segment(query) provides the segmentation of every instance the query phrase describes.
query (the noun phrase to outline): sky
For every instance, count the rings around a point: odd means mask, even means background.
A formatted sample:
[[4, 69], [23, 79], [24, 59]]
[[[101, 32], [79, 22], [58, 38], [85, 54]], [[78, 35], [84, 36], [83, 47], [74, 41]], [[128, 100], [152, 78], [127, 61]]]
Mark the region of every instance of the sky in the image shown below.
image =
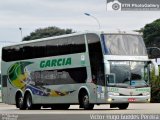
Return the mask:
[[[99, 29], [98, 24], [94, 18], [84, 15], [84, 13], [88, 13], [97, 18], [101, 26], [101, 29], [109, 31], [119, 31], [117, 30], [126, 31], [130, 31], [139, 29], [145, 26], [145, 24], [150, 23], [156, 19], [160, 18], [160, 11], [106, 11], [106, 0], [0, 0], [0, 47], [9, 44], [20, 42], [23, 36], [24, 37], [28, 35], [36, 29], [41, 28], [52, 26], [56, 26], [62, 28], [68, 28], [72, 29], [77, 32], [82, 31], [89, 30], [93, 31]], [[22, 37], [21, 36], [21, 31], [19, 30], [20, 26], [22, 29]]]

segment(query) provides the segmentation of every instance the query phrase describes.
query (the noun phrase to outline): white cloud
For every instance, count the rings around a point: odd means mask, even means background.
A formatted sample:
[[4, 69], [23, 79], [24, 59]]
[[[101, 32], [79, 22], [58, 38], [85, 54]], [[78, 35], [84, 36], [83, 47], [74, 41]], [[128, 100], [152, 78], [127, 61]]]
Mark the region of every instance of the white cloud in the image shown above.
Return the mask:
[[20, 40], [20, 32], [18, 28], [21, 27], [23, 28], [23, 36], [25, 36], [36, 29], [41, 27], [53, 26], [57, 26], [63, 28], [71, 28], [77, 31], [81, 31], [89, 29], [90, 30], [95, 30], [99, 27], [98, 26], [95, 20], [92, 18], [84, 15], [85, 11], [97, 17], [99, 20], [103, 29], [112, 30], [120, 29], [125, 30], [132, 30], [139, 29], [145, 25], [147, 23], [151, 22], [156, 19], [160, 17], [159, 16], [160, 11], [156, 12], [155, 11], [149, 12], [107, 12], [106, 9], [106, 0], [2, 0], [0, 6], [0, 40], [4, 40], [9, 41], [11, 40], [18, 41]]

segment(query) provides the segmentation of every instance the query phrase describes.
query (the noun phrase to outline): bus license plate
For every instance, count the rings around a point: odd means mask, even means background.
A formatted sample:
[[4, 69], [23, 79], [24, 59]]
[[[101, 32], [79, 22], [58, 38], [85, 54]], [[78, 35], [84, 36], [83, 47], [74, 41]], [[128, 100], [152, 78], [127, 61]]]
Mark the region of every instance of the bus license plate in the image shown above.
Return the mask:
[[128, 101], [131, 102], [135, 102], [137, 100], [134, 98], [128, 98]]

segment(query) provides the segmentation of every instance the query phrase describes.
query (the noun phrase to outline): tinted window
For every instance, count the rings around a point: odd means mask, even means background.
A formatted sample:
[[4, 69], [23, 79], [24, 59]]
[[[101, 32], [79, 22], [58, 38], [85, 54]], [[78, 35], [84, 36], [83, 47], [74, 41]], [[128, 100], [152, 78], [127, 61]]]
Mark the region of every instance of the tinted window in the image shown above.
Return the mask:
[[60, 55], [71, 54], [84, 52], [86, 51], [85, 46], [85, 42], [84, 35], [78, 35], [80, 36], [76, 36], [70, 37], [62, 38], [50, 41], [47, 41], [47, 56], [53, 56]]
[[2, 82], [1, 80], [2, 84], [2, 87], [7, 87], [7, 80], [8, 76], [7, 75], [3, 75], [2, 78]]
[[81, 67], [83, 68], [73, 68], [69, 69], [57, 70], [39, 71], [36, 71], [32, 73], [31, 72], [31, 77], [33, 81], [32, 81], [35, 85], [39, 86], [44, 85], [50, 85], [67, 84], [84, 83], [86, 82], [87, 76], [87, 72], [85, 67]]
[[84, 35], [77, 35], [79, 36], [75, 36], [69, 37], [61, 38], [50, 40], [48, 40], [40, 42], [35, 42], [27, 44], [20, 45], [8, 47], [3, 48], [2, 53], [2, 59], [5, 61], [12, 61], [21, 60], [37, 58], [53, 56], [63, 55], [70, 54], [85, 52], [86, 50], [85, 46], [85, 42]]

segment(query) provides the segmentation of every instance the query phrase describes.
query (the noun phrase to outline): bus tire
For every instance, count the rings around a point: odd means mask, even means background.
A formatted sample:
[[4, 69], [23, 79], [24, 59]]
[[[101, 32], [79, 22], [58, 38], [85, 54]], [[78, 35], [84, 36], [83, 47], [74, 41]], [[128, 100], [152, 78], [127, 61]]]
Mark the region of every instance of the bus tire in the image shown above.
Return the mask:
[[28, 93], [25, 98], [26, 102], [26, 109], [31, 110], [38, 110], [42, 107], [39, 105], [34, 105], [32, 101], [32, 97], [30, 93]]
[[122, 110], [127, 109], [129, 105], [129, 103], [120, 103], [122, 104], [118, 104], [118, 108]]
[[81, 94], [80, 101], [82, 103], [80, 103], [85, 110], [92, 110], [94, 108], [94, 104], [89, 103], [89, 97], [87, 93], [88, 92], [85, 92]]
[[21, 110], [25, 110], [26, 108], [23, 96], [20, 94], [16, 97], [16, 107], [20, 109]]
[[69, 109], [70, 105], [71, 104], [55, 104], [51, 106], [51, 109], [54, 110], [65, 110]]

